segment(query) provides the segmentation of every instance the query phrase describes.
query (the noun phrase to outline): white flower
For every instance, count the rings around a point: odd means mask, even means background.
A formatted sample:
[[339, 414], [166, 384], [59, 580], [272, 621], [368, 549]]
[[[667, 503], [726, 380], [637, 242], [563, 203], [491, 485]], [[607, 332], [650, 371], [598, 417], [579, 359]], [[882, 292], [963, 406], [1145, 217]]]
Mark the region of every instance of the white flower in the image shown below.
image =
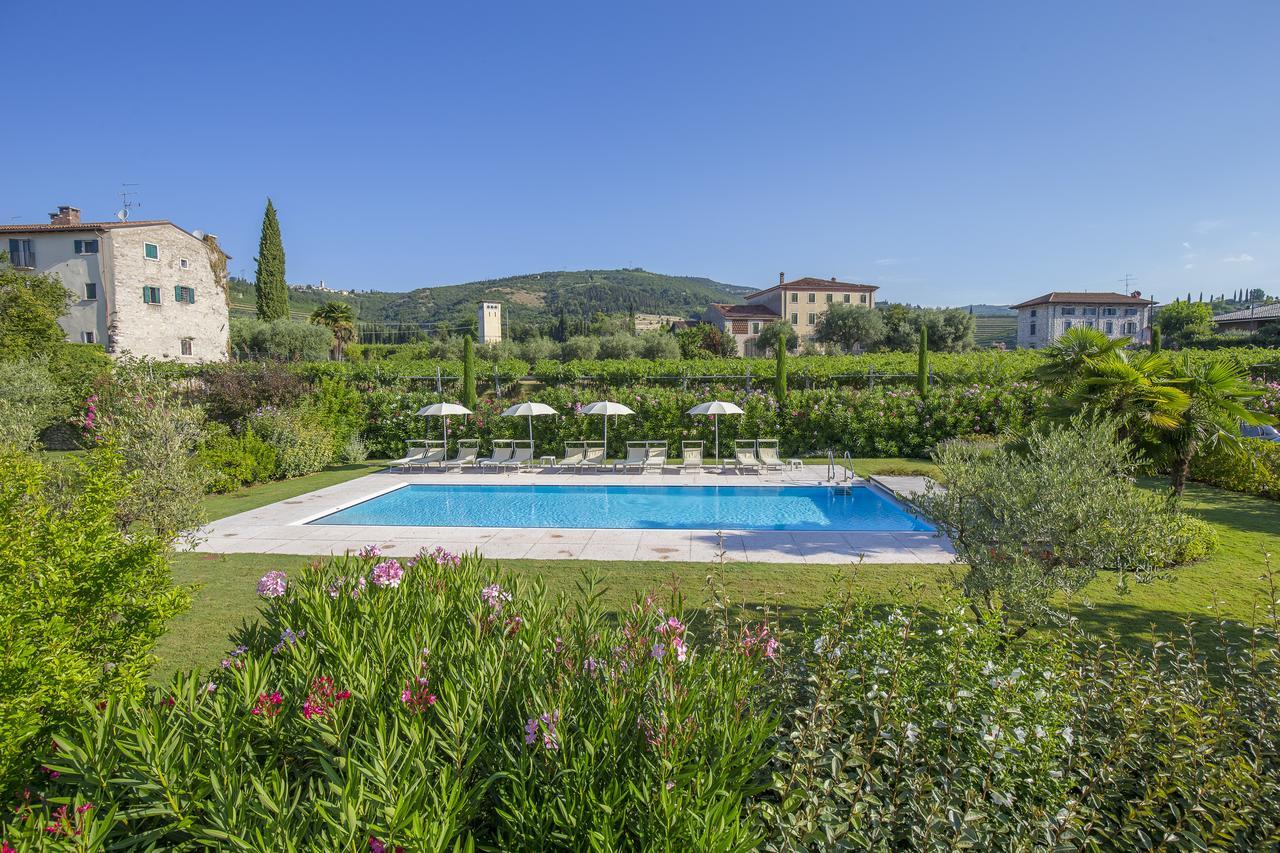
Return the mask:
[[981, 673], [988, 676], [995, 672], [996, 668], [994, 664], [990, 661], [987, 661], [981, 669]]
[[1035, 736], [1039, 739], [1042, 739], [1046, 737], [1046, 731], [1042, 725], [1036, 725], [1034, 729]]
[[1065, 726], [1061, 732], [1062, 737], [1069, 746], [1074, 744], [1074, 734], [1072, 728], [1069, 726]]
[[1002, 731], [999, 725], [992, 725], [982, 736], [984, 741], [988, 743], [992, 743], [1000, 738]]
[[1014, 727], [1013, 733], [1016, 740], [1020, 743], [1025, 743], [1026, 731], [1023, 727]]

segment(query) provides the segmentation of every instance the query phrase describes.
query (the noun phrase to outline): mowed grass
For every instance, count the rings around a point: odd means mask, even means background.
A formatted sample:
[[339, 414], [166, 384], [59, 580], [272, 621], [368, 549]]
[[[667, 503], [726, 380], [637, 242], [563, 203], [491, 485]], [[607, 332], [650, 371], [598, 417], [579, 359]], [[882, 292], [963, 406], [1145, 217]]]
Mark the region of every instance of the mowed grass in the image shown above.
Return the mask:
[[[1127, 593], [1117, 592], [1114, 576], [1100, 575], [1069, 607], [1087, 631], [1103, 634], [1114, 631], [1122, 641], [1139, 642], [1178, 631], [1186, 619], [1200, 620], [1202, 634], [1215, 617], [1256, 625], [1268, 600], [1267, 554], [1280, 555], [1280, 504], [1204, 486], [1191, 485], [1184, 506], [1216, 526], [1223, 543], [1207, 560], [1170, 571], [1168, 576], [1145, 584], [1131, 584]], [[732, 602], [773, 609], [794, 626], [806, 620], [844, 583], [877, 605], [916, 599], [934, 608], [956, 593], [955, 578], [962, 567], [947, 565], [856, 564], [851, 557], [849, 566], [809, 566], [800, 564], [629, 562], [504, 560], [501, 565], [525, 578], [540, 578], [550, 593], [571, 592], [587, 573], [597, 575], [606, 589], [605, 603], [619, 609], [646, 592], [678, 589], [691, 607], [703, 607], [709, 600], [708, 576], [718, 573]], [[287, 555], [186, 553], [174, 557], [175, 580], [200, 586], [190, 611], [174, 620], [157, 650], [160, 661], [155, 674], [160, 680], [181, 669], [214, 667], [229, 645], [227, 637], [245, 621], [257, 618], [256, 581], [269, 569], [296, 570], [314, 558]], [[231, 496], [210, 496], [205, 505], [211, 517], [239, 512], [359, 476], [380, 466], [372, 464], [334, 469], [296, 480], [253, 487]], [[857, 473], [929, 473], [931, 465], [925, 460], [855, 460]], [[1146, 485], [1161, 489], [1164, 483], [1152, 480]]]

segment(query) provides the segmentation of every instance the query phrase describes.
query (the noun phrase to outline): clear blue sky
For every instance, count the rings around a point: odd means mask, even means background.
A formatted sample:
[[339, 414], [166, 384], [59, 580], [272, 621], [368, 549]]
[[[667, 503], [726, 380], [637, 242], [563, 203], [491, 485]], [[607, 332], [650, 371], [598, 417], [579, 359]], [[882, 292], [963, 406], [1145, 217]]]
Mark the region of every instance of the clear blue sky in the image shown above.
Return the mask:
[[879, 283], [883, 298], [931, 304], [1014, 301], [1052, 289], [1116, 289], [1126, 272], [1157, 297], [1258, 286], [1280, 290], [1280, 2], [714, 3], [674, 3], [206, 4], [131, 4], [106, 14], [98, 3], [25, 3], [5, 42], [6, 105], [0, 221], [42, 221], [56, 203], [74, 203], [95, 219], [113, 215], [121, 182], [137, 182], [142, 216], [220, 234], [238, 272], [252, 273], [263, 203], [270, 194], [280, 211], [291, 281], [398, 290], [544, 270], [630, 266], [766, 286], [782, 271]]

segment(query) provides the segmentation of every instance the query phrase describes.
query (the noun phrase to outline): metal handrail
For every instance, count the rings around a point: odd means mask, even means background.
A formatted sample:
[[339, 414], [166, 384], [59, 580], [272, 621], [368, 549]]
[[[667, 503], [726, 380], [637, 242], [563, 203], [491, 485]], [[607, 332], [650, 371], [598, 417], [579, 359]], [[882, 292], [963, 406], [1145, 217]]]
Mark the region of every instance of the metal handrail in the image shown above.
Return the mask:
[[848, 463], [845, 467], [845, 474], [842, 478], [842, 480], [852, 480], [854, 476], [853, 471], [852, 460], [850, 452], [846, 451], [843, 458]]

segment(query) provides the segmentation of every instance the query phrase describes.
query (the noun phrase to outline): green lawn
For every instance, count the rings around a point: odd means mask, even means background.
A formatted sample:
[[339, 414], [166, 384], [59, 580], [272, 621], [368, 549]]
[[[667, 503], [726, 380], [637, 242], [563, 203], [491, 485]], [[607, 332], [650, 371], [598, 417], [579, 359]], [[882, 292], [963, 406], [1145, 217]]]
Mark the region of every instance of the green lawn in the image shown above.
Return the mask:
[[[1174, 631], [1188, 618], [1208, 620], [1216, 603], [1218, 615], [1245, 623], [1256, 622], [1255, 608], [1266, 605], [1266, 553], [1280, 555], [1280, 504], [1195, 484], [1188, 489], [1186, 507], [1215, 525], [1222, 539], [1221, 549], [1203, 562], [1174, 570], [1167, 578], [1132, 587], [1126, 595], [1116, 591], [1113, 578], [1100, 576], [1070, 608], [1088, 630], [1100, 633], [1115, 631], [1122, 639], [1139, 640]], [[201, 585], [191, 610], [174, 621], [158, 648], [160, 660], [156, 675], [162, 678], [181, 668], [214, 666], [228, 645], [226, 637], [246, 619], [255, 618], [257, 603], [254, 588], [259, 577], [270, 569], [292, 570], [312, 558], [283, 555], [241, 554], [179, 554], [173, 563], [177, 581]], [[775, 607], [788, 619], [799, 620], [821, 605], [838, 583], [846, 580], [873, 602], [882, 603], [917, 595], [930, 604], [940, 602], [952, 587], [953, 566], [889, 565], [810, 566], [791, 564], [736, 563], [723, 567], [727, 590], [734, 601]], [[570, 590], [584, 572], [599, 572], [609, 588], [607, 601], [622, 606], [639, 592], [677, 586], [692, 606], [705, 602], [707, 576], [717, 567], [702, 563], [507, 560], [502, 565], [525, 576], [540, 576], [551, 591]], [[253, 487], [231, 496], [210, 496], [205, 505], [212, 518], [249, 509], [359, 476], [380, 466], [369, 464], [337, 468], [296, 480]], [[860, 473], [929, 473], [929, 463], [919, 460], [857, 460], [853, 466]]]

